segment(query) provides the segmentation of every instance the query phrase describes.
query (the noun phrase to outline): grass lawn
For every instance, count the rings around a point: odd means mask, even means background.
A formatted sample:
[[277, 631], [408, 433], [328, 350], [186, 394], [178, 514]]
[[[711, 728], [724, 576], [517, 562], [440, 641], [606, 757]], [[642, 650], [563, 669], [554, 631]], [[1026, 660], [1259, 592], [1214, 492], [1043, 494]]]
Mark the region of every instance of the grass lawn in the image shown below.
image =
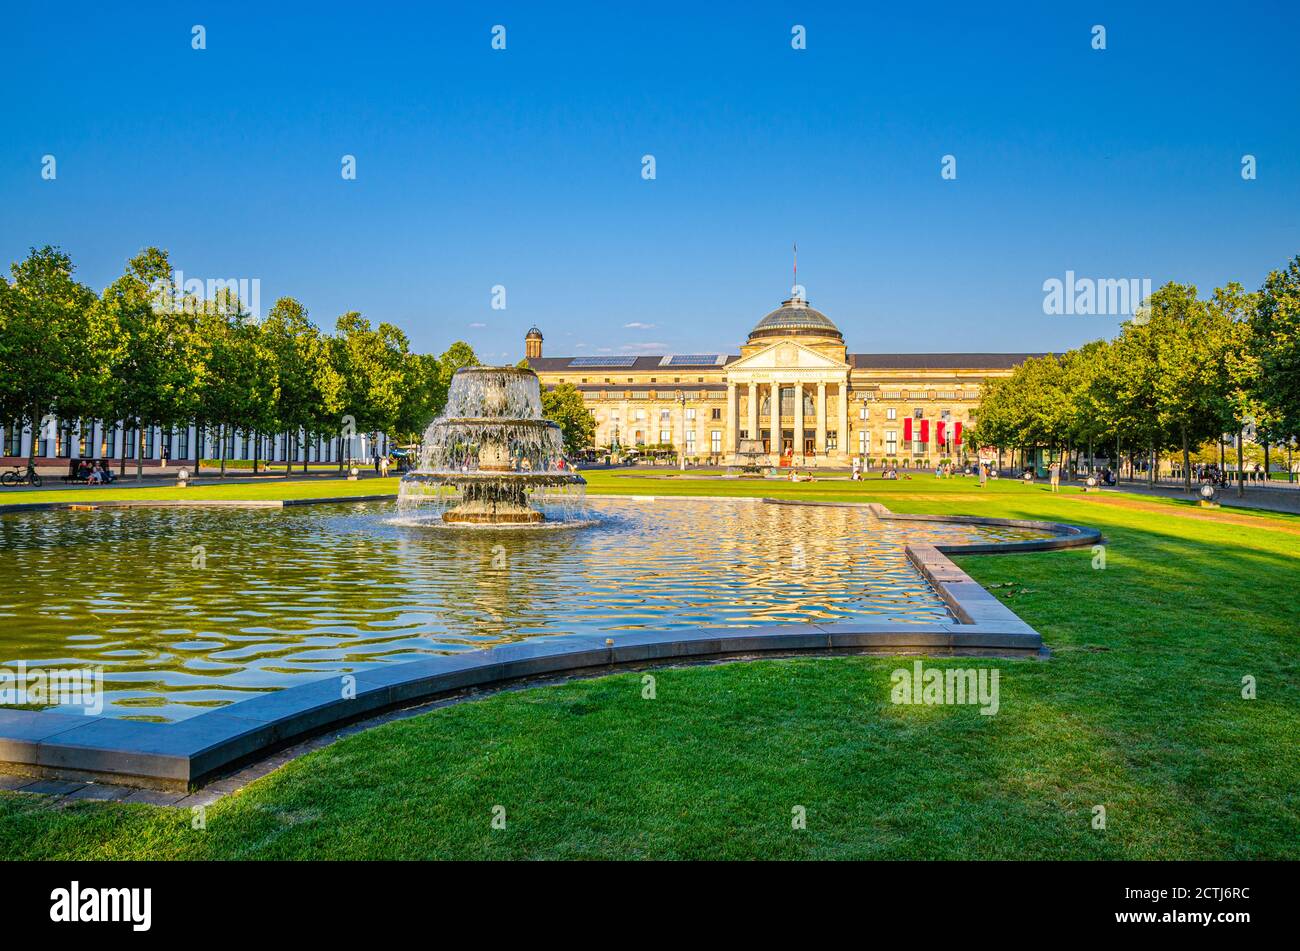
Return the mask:
[[351, 483], [346, 478], [272, 479], [261, 482], [208, 482], [205, 476], [205, 482], [180, 489], [170, 480], [156, 484], [151, 483], [135, 484], [128, 477], [115, 485], [102, 487], [84, 486], [18, 491], [0, 489], [0, 514], [6, 505], [54, 502], [70, 502], [80, 504], [93, 504], [100, 501], [189, 500], [281, 500], [397, 493], [398, 478], [363, 478]]
[[[1000, 711], [983, 717], [975, 706], [903, 706], [890, 703], [890, 672], [914, 658], [820, 657], [656, 670], [656, 700], [643, 700], [641, 674], [629, 673], [497, 695], [384, 725], [308, 755], [208, 808], [205, 831], [193, 831], [188, 811], [89, 802], [56, 807], [40, 797], [0, 793], [0, 855], [17, 858], [946, 858], [1296, 858], [1300, 856], [1300, 692], [1294, 593], [1300, 585], [1300, 518], [1195, 508], [1167, 500], [1114, 493], [1086, 495], [1000, 481], [981, 491], [971, 479], [810, 483], [715, 482], [591, 471], [591, 492], [668, 495], [749, 494], [812, 499], [882, 501], [894, 510], [1046, 518], [1100, 527], [1110, 541], [1102, 571], [1089, 550], [958, 559], [965, 568], [1044, 634], [1054, 653], [1048, 662], [969, 658], [932, 661], [937, 666], [991, 666], [1000, 670]], [[281, 491], [377, 492], [381, 482], [331, 482], [156, 491], [170, 493]], [[806, 808], [807, 830], [791, 830], [791, 810]], [[1245, 676], [1255, 678], [1259, 699], [1241, 698]], [[493, 806], [505, 807], [506, 829], [491, 828]], [[1096, 805], [1106, 808], [1106, 829], [1092, 828]]]

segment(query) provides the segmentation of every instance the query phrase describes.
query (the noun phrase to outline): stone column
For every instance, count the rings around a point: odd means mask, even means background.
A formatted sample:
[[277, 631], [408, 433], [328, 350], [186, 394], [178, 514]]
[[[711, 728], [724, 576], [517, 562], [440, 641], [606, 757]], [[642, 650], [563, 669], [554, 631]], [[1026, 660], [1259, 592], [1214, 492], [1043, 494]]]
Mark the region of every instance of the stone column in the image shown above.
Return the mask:
[[838, 411], [837, 450], [842, 459], [847, 459], [850, 451], [848, 425], [848, 382], [846, 377], [839, 385], [840, 397]]
[[804, 449], [803, 441], [804, 435], [803, 394], [803, 383], [800, 381], [795, 383], [794, 446], [794, 455], [802, 458]]
[[738, 388], [734, 382], [728, 382], [727, 387], [726, 429], [724, 437], [724, 451], [733, 458], [737, 448], [738, 412]]
[[770, 431], [771, 435], [770, 448], [772, 455], [779, 461], [782, 451], [782, 418], [780, 400], [781, 381], [774, 379], [770, 385], [771, 393], [770, 418]]
[[758, 439], [759, 421], [758, 387], [756, 383], [751, 381], [748, 385], [748, 404], [747, 411], [749, 439]]
[[824, 456], [826, 451], [827, 414], [826, 409], [826, 381], [818, 381], [817, 386], [816, 411], [816, 424], [815, 449], [818, 455]]

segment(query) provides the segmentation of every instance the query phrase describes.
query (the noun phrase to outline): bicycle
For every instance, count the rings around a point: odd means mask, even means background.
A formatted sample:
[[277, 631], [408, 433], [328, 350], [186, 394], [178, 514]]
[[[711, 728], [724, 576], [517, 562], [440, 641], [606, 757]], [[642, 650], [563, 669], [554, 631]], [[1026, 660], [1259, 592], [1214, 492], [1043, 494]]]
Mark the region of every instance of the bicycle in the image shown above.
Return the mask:
[[35, 487], [40, 487], [43, 481], [32, 464], [28, 464], [24, 473], [17, 467], [10, 471], [0, 474], [0, 485], [7, 486], [15, 486], [23, 484], [29, 484]]

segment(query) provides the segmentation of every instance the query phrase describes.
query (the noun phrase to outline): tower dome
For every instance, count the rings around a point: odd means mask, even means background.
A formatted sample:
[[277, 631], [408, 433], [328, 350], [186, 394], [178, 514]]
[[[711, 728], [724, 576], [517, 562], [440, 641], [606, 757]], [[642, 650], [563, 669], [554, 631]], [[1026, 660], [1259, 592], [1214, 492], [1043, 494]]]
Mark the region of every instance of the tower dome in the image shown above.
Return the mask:
[[781, 307], [767, 314], [755, 325], [748, 338], [751, 343], [767, 338], [783, 336], [808, 336], [823, 337], [843, 342], [842, 333], [826, 315], [811, 307], [805, 299], [796, 296], [784, 301]]

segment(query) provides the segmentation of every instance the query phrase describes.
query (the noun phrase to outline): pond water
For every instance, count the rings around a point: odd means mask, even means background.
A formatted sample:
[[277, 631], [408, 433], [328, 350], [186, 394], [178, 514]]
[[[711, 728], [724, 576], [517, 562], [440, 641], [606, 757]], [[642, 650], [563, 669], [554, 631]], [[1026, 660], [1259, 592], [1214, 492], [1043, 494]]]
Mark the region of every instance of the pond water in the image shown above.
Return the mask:
[[871, 618], [920, 623], [950, 619], [947, 609], [903, 554], [906, 540], [968, 541], [1041, 537], [1042, 533], [1013, 529], [879, 520], [862, 509], [712, 501], [591, 499], [594, 524], [582, 528], [520, 529], [441, 528], [405, 523], [391, 502], [276, 509], [152, 508], [18, 513], [0, 516], [0, 666], [103, 667], [106, 713], [143, 719], [176, 720], [253, 695], [336, 673], [534, 637], [702, 626], [732, 626]]

